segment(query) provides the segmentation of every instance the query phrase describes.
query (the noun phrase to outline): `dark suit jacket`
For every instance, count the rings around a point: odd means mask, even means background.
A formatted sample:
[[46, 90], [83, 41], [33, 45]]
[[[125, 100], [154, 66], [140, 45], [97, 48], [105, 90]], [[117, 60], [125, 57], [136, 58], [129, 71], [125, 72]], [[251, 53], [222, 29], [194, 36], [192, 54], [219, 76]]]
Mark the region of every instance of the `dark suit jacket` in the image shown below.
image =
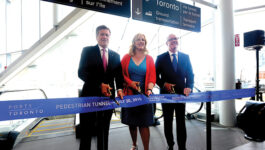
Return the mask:
[[160, 93], [163, 94], [168, 93], [163, 89], [165, 81], [166, 83], [176, 84], [175, 89], [176, 93], [179, 94], [184, 94], [184, 88], [191, 88], [192, 90], [194, 83], [194, 76], [189, 56], [181, 52], [178, 52], [178, 61], [177, 72], [174, 71], [170, 57], [169, 52], [165, 52], [157, 57], [156, 64], [156, 68], [157, 84], [159, 85], [160, 89]]
[[92, 46], [84, 47], [82, 53], [79, 66], [78, 73], [79, 78], [83, 80], [84, 82], [83, 88], [81, 94], [82, 97], [89, 96], [102, 96], [100, 87], [101, 83], [109, 84], [113, 89], [112, 90], [112, 97], [114, 97], [115, 93], [114, 81], [116, 81], [116, 85], [117, 89], [122, 89], [123, 87], [123, 81], [121, 65], [120, 60], [120, 55], [117, 53], [109, 49], [108, 52], [109, 57], [108, 58], [108, 63], [107, 70], [105, 73], [104, 70], [102, 60], [100, 52], [98, 45], [94, 46]]

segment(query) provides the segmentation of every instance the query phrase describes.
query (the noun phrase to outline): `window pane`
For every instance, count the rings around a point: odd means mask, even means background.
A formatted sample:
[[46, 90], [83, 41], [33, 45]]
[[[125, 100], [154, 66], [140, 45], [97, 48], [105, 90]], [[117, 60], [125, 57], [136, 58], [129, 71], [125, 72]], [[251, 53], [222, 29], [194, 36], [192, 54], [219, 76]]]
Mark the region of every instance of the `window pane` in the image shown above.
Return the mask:
[[0, 55], [0, 74], [3, 70], [4, 71], [6, 64], [6, 55]]
[[21, 50], [21, 1], [17, 0], [16, 0], [8, 3], [7, 8], [7, 52], [9, 52]]
[[[246, 11], [243, 13], [239, 13], [235, 14], [234, 20], [234, 24], [235, 34], [239, 34], [240, 40], [240, 45], [239, 47], [235, 47], [236, 65], [236, 79], [240, 79], [242, 83], [242, 87], [245, 88], [249, 87], [253, 87], [255, 86], [256, 74], [256, 52], [247, 50], [244, 47], [244, 39], [243, 37], [245, 32], [247, 32], [255, 30], [265, 30], [265, 22], [260, 20], [260, 18], [264, 18], [265, 13], [265, 9], [258, 9], [256, 10]], [[264, 51], [264, 47], [259, 53], [260, 58], [259, 61], [259, 71], [261, 72], [265, 71]], [[265, 84], [265, 80], [264, 79], [260, 79], [260, 85]]]
[[253, 7], [265, 5], [265, 1], [263, 0], [234, 0], [234, 4], [233, 7], [234, 5], [234, 10], [240, 9]]
[[213, 24], [210, 24], [201, 29], [201, 33], [193, 33], [189, 34], [186, 36], [182, 37], [181, 42], [180, 40], [181, 47], [180, 51], [182, 51], [185, 53], [189, 54], [193, 69], [195, 76], [196, 85], [195, 86], [201, 90], [208, 90], [214, 87], [214, 63], [213, 56], [214, 56], [213, 52], [214, 46], [215, 41], [214, 43], [213, 33], [214, 29], [213, 28]]
[[6, 29], [5, 14], [6, 14], [5, 11], [6, 10], [5, 7], [6, 3], [5, 5], [5, 1], [2, 1], [0, 0], [0, 54], [1, 54], [5, 52], [6, 52], [6, 38], [5, 40], [6, 36], [5, 38], [6, 34]]
[[47, 32], [53, 28], [53, 3], [48, 2], [40, 1], [40, 7], [41, 15], [40, 13], [41, 25], [41, 36], [45, 35]]
[[74, 7], [72, 7], [64, 5], [57, 4], [58, 8], [57, 6], [58, 10], [58, 22], [60, 22], [62, 20], [70, 13], [76, 8]]
[[36, 0], [32, 1], [27, 0], [23, 0], [22, 3], [22, 42], [22, 49], [27, 49], [31, 47], [39, 38], [39, 1]]
[[14, 62], [18, 57], [20, 57], [23, 52], [18, 52], [14, 53], [11, 53], [10, 59], [10, 63]]

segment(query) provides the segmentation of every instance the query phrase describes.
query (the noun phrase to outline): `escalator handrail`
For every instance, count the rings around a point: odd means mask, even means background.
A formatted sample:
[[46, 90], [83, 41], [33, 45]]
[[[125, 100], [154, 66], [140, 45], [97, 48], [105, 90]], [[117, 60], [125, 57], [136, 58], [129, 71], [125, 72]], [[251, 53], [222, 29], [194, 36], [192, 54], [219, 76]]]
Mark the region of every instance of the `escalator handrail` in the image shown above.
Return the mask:
[[12, 90], [0, 91], [0, 95], [2, 95], [4, 93], [17, 92], [30, 91], [37, 90], [41, 91], [45, 98], [45, 99], [49, 99], [48, 98], [46, 94], [43, 89], [37, 88], [35, 89], [26, 89], [16, 90]]

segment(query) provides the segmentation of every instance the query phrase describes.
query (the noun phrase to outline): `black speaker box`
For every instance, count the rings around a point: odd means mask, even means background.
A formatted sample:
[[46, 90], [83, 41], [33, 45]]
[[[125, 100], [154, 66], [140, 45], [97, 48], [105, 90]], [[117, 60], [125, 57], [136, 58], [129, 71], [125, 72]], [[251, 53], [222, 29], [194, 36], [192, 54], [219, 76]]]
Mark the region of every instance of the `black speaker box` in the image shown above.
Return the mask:
[[265, 140], [265, 103], [261, 103], [253, 102], [249, 101], [251, 102], [247, 102], [243, 108], [240, 111], [237, 117], [237, 126], [242, 129], [245, 133], [246, 135], [244, 136], [248, 139], [249, 139], [260, 142]]
[[244, 47], [250, 49], [254, 49], [256, 47], [265, 45], [264, 36], [264, 31], [262, 30], [255, 30], [253, 31], [252, 31], [244, 33]]

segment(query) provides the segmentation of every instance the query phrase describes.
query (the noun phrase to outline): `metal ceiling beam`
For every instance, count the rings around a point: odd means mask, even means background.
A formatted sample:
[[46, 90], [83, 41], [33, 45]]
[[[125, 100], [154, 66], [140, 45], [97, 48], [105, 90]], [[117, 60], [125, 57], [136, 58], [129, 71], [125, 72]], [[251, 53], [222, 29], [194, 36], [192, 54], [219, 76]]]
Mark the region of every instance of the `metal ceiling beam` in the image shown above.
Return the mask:
[[201, 4], [212, 8], [217, 9], [217, 5], [214, 4], [203, 0], [190, 0], [196, 3], [200, 3]]
[[254, 10], [258, 9], [265, 8], [265, 5], [261, 5], [261, 6], [250, 7], [248, 8], [238, 9], [233, 12], [237, 13], [247, 11]]

